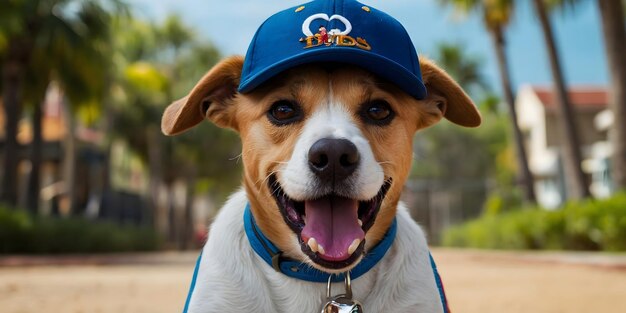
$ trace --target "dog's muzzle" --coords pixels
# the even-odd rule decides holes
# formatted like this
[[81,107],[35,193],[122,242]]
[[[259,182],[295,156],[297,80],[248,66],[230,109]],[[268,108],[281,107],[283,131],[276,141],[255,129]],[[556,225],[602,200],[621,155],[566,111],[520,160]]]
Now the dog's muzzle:
[[357,146],[348,139],[324,138],[313,143],[308,152],[308,166],[313,175],[313,182],[317,187],[312,190],[309,198],[294,200],[285,193],[275,175],[269,176],[270,189],[287,224],[298,236],[302,251],[314,262],[327,268],[340,269],[354,264],[364,254],[365,234],[373,224],[382,202],[391,184],[391,179],[384,181],[378,192],[371,199],[359,200],[357,195],[359,191],[355,189],[355,181],[359,168],[364,165]]

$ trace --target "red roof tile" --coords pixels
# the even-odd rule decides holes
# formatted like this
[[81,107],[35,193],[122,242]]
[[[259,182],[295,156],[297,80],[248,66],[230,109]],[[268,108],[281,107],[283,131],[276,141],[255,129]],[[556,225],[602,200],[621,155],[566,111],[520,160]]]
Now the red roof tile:
[[[568,92],[569,99],[574,106],[582,108],[603,108],[607,106],[608,100],[608,90],[604,87],[571,87]],[[554,97],[553,89],[549,87],[538,87],[534,86],[532,88],[535,93],[544,106],[548,108],[556,107],[556,103]]]

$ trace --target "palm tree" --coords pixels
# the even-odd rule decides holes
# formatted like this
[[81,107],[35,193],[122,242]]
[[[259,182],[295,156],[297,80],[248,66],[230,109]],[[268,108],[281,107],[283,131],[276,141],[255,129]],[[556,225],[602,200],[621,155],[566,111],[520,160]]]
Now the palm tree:
[[614,115],[614,120],[611,132],[611,138],[613,150],[613,161],[612,165],[613,180],[616,187],[621,189],[626,188],[626,58],[624,57],[626,50],[625,12],[626,6],[618,1],[606,0],[598,0],[597,2],[601,16],[605,46],[611,79],[609,106]]
[[488,92],[489,88],[481,72],[482,64],[480,59],[475,57],[465,55],[465,47],[461,45],[446,43],[440,43],[437,47],[437,53],[435,59],[439,65],[443,67],[448,72],[470,96],[475,97],[479,94],[484,94]]
[[[166,105],[174,99],[182,96],[192,88],[196,82],[219,58],[219,54],[213,45],[198,42],[193,35],[192,31],[176,17],[168,17],[162,25],[152,25],[136,21],[122,20],[118,21],[116,38],[117,54],[115,58],[118,71],[115,80],[115,88],[123,91],[124,96],[114,100],[112,116],[113,126],[111,131],[117,139],[127,141],[146,162],[149,172],[149,195],[147,200],[153,211],[154,224],[164,238],[169,238],[170,243],[177,243],[179,247],[185,247],[191,234],[191,200],[194,194],[196,178],[202,178],[215,173],[207,173],[203,168],[219,164],[219,169],[230,168],[223,166],[223,162],[208,161],[224,155],[220,152],[225,145],[207,147],[204,143],[213,142],[221,137],[212,130],[199,133],[194,132],[175,138],[165,138],[160,131],[160,117]],[[174,207],[173,183],[178,180],[184,180],[187,190],[184,218],[179,220]],[[162,206],[159,199],[163,185],[167,190],[168,205]],[[210,155],[205,154],[208,150],[212,151]]]
[[[187,225],[187,221],[191,221],[191,215],[193,192],[195,184],[195,166],[196,162],[179,162],[180,158],[175,158],[173,146],[175,145],[179,146],[177,138],[168,138],[166,144],[164,165],[165,169],[165,181],[169,196],[168,212],[170,224],[170,228],[169,237],[171,242],[175,242],[179,248],[185,248],[189,234],[188,231],[191,231],[191,225]],[[170,103],[175,99],[173,94],[174,92],[173,88],[183,75],[180,67],[177,63],[181,56],[181,50],[186,47],[190,46],[194,41],[195,34],[188,26],[184,25],[180,17],[176,15],[171,15],[167,17],[162,26],[157,29],[157,39],[158,43],[164,50],[165,57],[169,57],[166,67],[167,75],[172,84],[168,85],[167,91],[168,97],[167,102]],[[187,191],[186,196],[185,212],[182,224],[176,214],[176,209],[173,204],[174,193],[173,186],[174,180],[182,178],[185,182]],[[182,173],[179,164],[185,164],[188,166],[183,166]],[[152,139],[163,141],[162,137]],[[158,124],[156,128],[151,130],[158,132]],[[189,164],[193,164],[190,169]]]
[[32,109],[32,139],[30,145],[29,155],[31,166],[27,184],[27,189],[26,208],[35,215],[38,211],[40,183],[40,169],[42,161],[43,140],[42,127],[42,119],[43,115],[42,108],[43,103],[50,78],[50,66],[51,62],[41,62],[46,59],[38,56],[39,51],[33,51],[33,59],[29,64],[26,75],[28,85],[24,86],[26,91],[24,95],[24,104],[28,106]]
[[[3,92],[6,120],[6,137],[2,192],[0,199],[14,205],[17,197],[17,165],[19,161],[17,140],[17,125],[25,102],[31,102],[33,107],[33,127],[34,133],[31,152],[31,171],[28,186],[28,205],[32,211],[36,211],[39,194],[39,170],[41,162],[42,141],[41,126],[41,106],[46,88],[51,80],[59,80],[71,104],[79,105],[85,102],[91,102],[102,93],[102,75],[107,68],[107,52],[109,8],[121,13],[124,7],[118,0],[111,0],[106,4],[96,0],[79,1],[75,0],[27,0],[23,1],[10,1],[0,13],[0,33],[6,38],[7,47],[2,55],[3,81]],[[69,12],[68,6],[78,10]],[[74,190],[69,183],[68,190]],[[28,75],[28,85],[24,84]],[[70,169],[70,176],[74,175]]]
[[36,10],[34,1],[22,2],[12,1],[3,4],[3,8],[0,12],[0,33],[4,39],[5,44],[0,52],[2,73],[2,93],[5,117],[5,134],[2,185],[0,192],[0,200],[10,205],[15,205],[17,200],[17,170],[19,159],[19,145],[17,141],[18,124],[22,111],[22,98],[25,72],[30,56],[31,48],[34,44],[34,38],[26,35],[28,30],[39,30],[41,26],[36,19],[22,19],[21,17]]
[[507,103],[515,140],[518,168],[521,178],[521,182],[524,187],[524,197],[527,202],[532,203],[536,202],[536,198],[534,190],[534,180],[529,168],[526,150],[524,144],[524,139],[517,121],[517,115],[514,103],[514,95],[511,83],[508,62],[505,52],[505,37],[504,32],[509,22],[514,9],[514,0],[508,0],[488,1],[484,0],[439,0],[442,4],[452,6],[456,9],[466,14],[473,11],[479,11],[482,15],[485,26],[490,33],[493,46],[497,59],[499,67],[502,86],[505,102]]
[[76,179],[76,149],[77,145],[74,128],[78,118],[83,125],[89,125],[96,117],[77,114],[87,108],[95,109],[102,106],[108,92],[109,83],[108,78],[112,70],[112,54],[111,31],[110,26],[113,15],[120,14],[126,14],[126,8],[123,3],[113,0],[107,0],[113,6],[109,11],[107,7],[99,5],[99,1],[82,1],[80,8],[80,21],[75,23],[84,25],[77,34],[81,35],[79,42],[73,45],[73,53],[62,53],[56,71],[56,80],[58,80],[66,96],[66,118],[68,129],[65,140],[65,177],[66,185],[70,186],[67,190],[70,210],[76,215],[82,214],[84,208],[76,206],[76,193],[74,188]]
[[[582,158],[580,140],[576,125],[575,113],[572,108],[567,94],[567,90],[551,25],[549,19],[546,4],[543,0],[533,0],[533,5],[536,13],[539,19],[548,54],[554,83],[554,89],[555,99],[558,105],[561,120],[563,149],[562,154],[566,176],[567,178],[565,183],[570,197],[577,199],[591,197],[587,178],[582,170]],[[570,1],[556,1],[562,4]]]

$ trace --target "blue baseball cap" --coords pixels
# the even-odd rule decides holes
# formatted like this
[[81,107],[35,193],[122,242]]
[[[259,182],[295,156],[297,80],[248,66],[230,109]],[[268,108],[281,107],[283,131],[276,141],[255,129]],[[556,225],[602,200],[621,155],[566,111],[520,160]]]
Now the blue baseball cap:
[[418,57],[414,46],[408,34],[402,25],[392,17],[381,11],[353,0],[317,0],[276,13],[266,20],[258,29],[248,49],[245,59],[239,88],[239,92],[246,93],[280,73],[295,66],[317,62],[337,62],[355,65],[365,69],[393,83],[407,93],[418,99],[424,99],[427,93],[422,79]]

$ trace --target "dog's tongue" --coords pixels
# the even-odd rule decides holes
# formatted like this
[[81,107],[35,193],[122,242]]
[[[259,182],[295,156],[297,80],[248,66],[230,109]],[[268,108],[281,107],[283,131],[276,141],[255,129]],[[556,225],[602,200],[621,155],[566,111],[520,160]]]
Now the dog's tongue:
[[[302,231],[301,236],[304,242],[308,243],[309,239],[314,238],[317,243],[321,248],[319,252],[320,257],[328,261],[342,261],[348,259],[351,255],[348,251],[356,238],[361,242],[364,238],[364,233],[358,221],[358,201],[336,196],[328,196],[317,200],[305,201],[305,226]],[[323,248],[324,254],[320,253]]]

